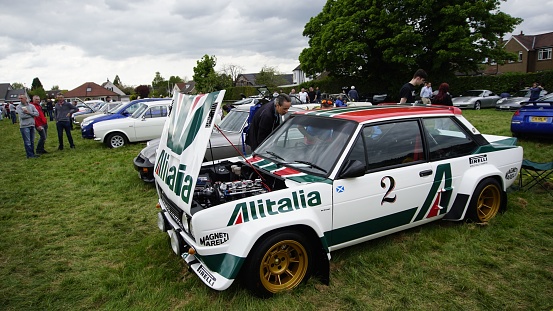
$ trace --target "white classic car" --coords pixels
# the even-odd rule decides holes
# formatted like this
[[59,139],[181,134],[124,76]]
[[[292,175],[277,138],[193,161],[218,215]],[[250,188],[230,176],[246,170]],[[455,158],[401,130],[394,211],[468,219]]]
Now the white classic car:
[[107,120],[93,124],[94,136],[94,140],[105,143],[108,147],[113,148],[121,147],[130,142],[146,141],[160,137],[167,117],[171,100],[164,100],[162,101],[144,102],[132,115],[126,118]]
[[239,276],[252,292],[263,297],[294,288],[313,275],[318,275],[324,283],[329,282],[331,251],[441,219],[456,221],[467,219],[478,222],[488,222],[506,207],[506,190],[515,180],[521,166],[523,151],[516,143],[516,138],[480,134],[462,115],[460,109],[455,107],[385,106],[342,108],[296,112],[270,135],[251,155],[201,163],[213,125],[213,115],[225,95],[223,91],[194,97],[182,94],[175,94],[173,108],[162,134],[155,165],[154,174],[159,199],[158,228],[169,235],[172,249],[208,287],[225,291]]

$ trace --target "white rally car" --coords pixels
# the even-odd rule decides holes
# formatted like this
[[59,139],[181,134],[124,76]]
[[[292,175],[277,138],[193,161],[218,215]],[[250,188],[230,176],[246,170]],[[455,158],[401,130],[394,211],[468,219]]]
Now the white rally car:
[[440,219],[457,220],[470,219],[477,222],[487,222],[506,206],[506,190],[515,180],[521,166],[523,151],[514,138],[481,134],[463,117],[459,108],[451,107],[383,106],[344,108],[298,112],[278,128],[247,158],[231,158],[201,164],[213,125],[212,120],[225,94],[221,92],[195,96],[175,94],[173,108],[162,135],[154,172],[159,200],[158,227],[170,236],[172,248],[200,278],[206,285],[217,290],[225,290],[239,277],[249,289],[259,296],[266,296],[295,287],[312,275],[317,274],[323,282],[328,283],[330,255],[332,251]]

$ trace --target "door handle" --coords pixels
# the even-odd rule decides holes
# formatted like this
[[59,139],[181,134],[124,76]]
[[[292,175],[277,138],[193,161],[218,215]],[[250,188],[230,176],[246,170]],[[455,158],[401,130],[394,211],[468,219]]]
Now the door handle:
[[433,171],[431,170],[427,170],[419,172],[419,176],[422,177],[432,175]]

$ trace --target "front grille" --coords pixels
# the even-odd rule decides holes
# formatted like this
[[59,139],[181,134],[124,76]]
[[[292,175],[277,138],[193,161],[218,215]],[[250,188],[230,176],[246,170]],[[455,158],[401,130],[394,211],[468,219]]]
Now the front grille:
[[160,190],[161,194],[161,198],[167,210],[175,222],[177,222],[182,229],[184,229],[182,222],[182,217],[184,212],[173,202],[170,200],[162,190]]

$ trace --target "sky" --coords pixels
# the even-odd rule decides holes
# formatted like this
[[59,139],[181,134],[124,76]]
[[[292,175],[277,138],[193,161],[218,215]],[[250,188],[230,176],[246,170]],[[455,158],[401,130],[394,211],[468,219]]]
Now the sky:
[[[214,55],[217,59],[216,71],[227,65],[241,66],[243,73],[257,73],[265,66],[272,67],[283,73],[291,73],[299,64],[298,58],[301,51],[308,46],[308,39],[302,35],[305,24],[322,10],[326,0],[273,0],[269,1],[251,0],[90,0],[86,1],[68,0],[20,0],[16,1],[0,0],[0,83],[22,83],[28,88],[37,76],[47,91],[56,85],[61,89],[71,90],[86,82],[102,83],[108,80],[112,81],[117,74],[124,85],[133,86],[151,83],[158,71],[165,80],[177,75],[187,81],[192,79],[195,63],[205,55]],[[525,20],[512,32],[518,35],[521,31],[529,35],[553,31],[553,20],[549,17],[553,9],[553,0],[510,0],[501,2],[500,11]]]

